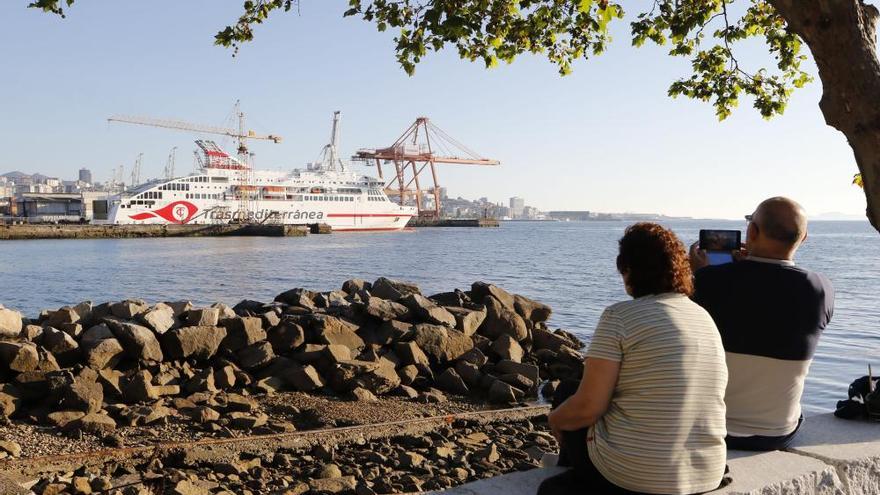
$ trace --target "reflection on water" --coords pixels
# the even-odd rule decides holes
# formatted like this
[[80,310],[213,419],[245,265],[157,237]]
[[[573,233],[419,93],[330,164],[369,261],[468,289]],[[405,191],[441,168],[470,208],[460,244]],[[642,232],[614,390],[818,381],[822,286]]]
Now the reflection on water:
[[[188,299],[198,303],[226,302],[233,304],[244,298],[268,301],[281,292],[295,286],[326,290],[340,287],[344,280],[355,277],[371,280],[383,276],[416,282],[428,293],[468,287],[475,280],[485,280],[550,304],[555,311],[551,323],[588,339],[603,307],[626,297],[614,267],[616,243],[626,224],[619,222],[552,223],[505,223],[500,229],[430,228],[398,233],[317,235],[304,238],[221,238],[14,241],[0,242],[0,303],[34,316],[43,308],[52,308],[85,300],[100,302],[134,296],[152,301]],[[880,236],[865,222],[813,222],[808,242],[799,253],[797,263],[826,274],[836,286],[837,300],[833,322],[820,343],[808,381],[805,402],[809,413],[828,410],[846,394],[846,387],[855,376],[865,373],[869,360],[880,366],[880,262]],[[743,222],[711,222],[683,221],[669,223],[687,244],[696,240],[699,228],[744,228]]]

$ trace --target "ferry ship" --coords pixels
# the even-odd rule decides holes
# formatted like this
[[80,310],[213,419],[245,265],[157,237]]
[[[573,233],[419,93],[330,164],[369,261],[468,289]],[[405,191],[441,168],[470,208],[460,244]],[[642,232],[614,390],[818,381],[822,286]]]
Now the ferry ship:
[[402,229],[417,212],[415,207],[398,205],[390,200],[385,192],[383,182],[372,177],[356,174],[339,159],[337,151],[339,112],[335,112],[330,144],[324,147],[322,160],[292,171],[255,171],[239,157],[232,156],[212,141],[197,139],[196,144],[201,149],[200,172],[184,177],[149,182],[108,200],[102,209],[106,212],[104,221],[96,218],[95,223],[124,224],[189,224],[202,225],[235,223],[328,224],[335,231],[390,231]]

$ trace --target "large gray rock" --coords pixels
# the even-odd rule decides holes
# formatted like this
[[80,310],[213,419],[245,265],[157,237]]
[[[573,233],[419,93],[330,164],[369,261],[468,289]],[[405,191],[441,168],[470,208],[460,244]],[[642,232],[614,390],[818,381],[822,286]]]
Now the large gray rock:
[[516,388],[505,382],[500,380],[495,380],[489,388],[488,395],[489,401],[493,403],[504,404],[513,403],[522,400],[525,395],[523,391]]
[[9,417],[15,414],[22,406],[22,397],[20,391],[12,384],[7,383],[5,384],[0,384],[0,417]]
[[85,364],[91,368],[99,370],[113,367],[120,361],[124,354],[122,346],[118,339],[112,337],[94,341],[89,341],[84,346],[82,350]]
[[359,386],[381,395],[389,392],[395,389],[401,384],[401,380],[393,366],[384,365],[380,363],[372,369],[361,374],[355,379],[355,383]]
[[458,374],[454,368],[448,368],[436,378],[436,383],[437,387],[448,392],[460,395],[469,395],[469,389],[462,377]]
[[91,327],[80,334],[79,341],[80,346],[84,348],[88,347],[101,340],[115,338],[115,336],[108,326],[104,323],[99,324]]
[[43,324],[54,327],[58,327],[63,324],[76,323],[80,320],[80,317],[76,310],[68,306],[66,306],[57,310],[49,312],[47,318],[43,323]]
[[473,301],[478,302],[484,301],[487,296],[493,298],[506,308],[513,311],[515,310],[515,297],[503,289],[494,285],[483,282],[476,282],[472,284],[471,291],[471,296]]
[[400,342],[395,347],[395,352],[400,359],[403,365],[419,365],[428,366],[430,363],[428,357],[420,347],[414,342]]
[[343,283],[342,287],[342,291],[350,295],[352,295],[364,290],[368,291],[372,289],[372,284],[364,280],[354,278],[356,279],[350,279]]
[[364,337],[365,341],[382,345],[386,345],[411,338],[413,330],[413,325],[409,323],[395,320],[390,320],[382,323],[378,328],[374,327],[363,327],[357,332]]
[[479,333],[493,340],[502,335],[509,335],[518,341],[524,341],[528,336],[528,329],[523,318],[512,309],[505,306],[494,297],[488,296],[483,299],[487,312],[485,320],[478,330]]
[[267,335],[262,326],[262,319],[258,317],[233,317],[222,320],[221,325],[226,328],[226,337],[221,345],[225,348],[234,351],[236,351],[266,339]]
[[509,335],[501,335],[491,345],[490,350],[502,360],[509,360],[517,363],[521,362],[524,355],[524,351],[523,349],[514,338]]
[[477,310],[460,307],[449,306],[444,308],[454,316],[456,321],[455,328],[466,335],[470,336],[474,334],[486,318],[486,312],[485,308]]
[[421,294],[420,289],[416,285],[400,281],[388,279],[384,277],[380,277],[373,284],[370,294],[374,296],[393,301],[397,301],[402,298],[410,294]]
[[108,325],[122,345],[126,355],[132,359],[149,362],[162,362],[163,356],[160,344],[154,332],[148,328],[137,324],[116,320],[108,320]]
[[495,372],[502,374],[521,374],[536,384],[540,382],[539,368],[536,365],[511,361],[512,360],[501,360],[494,366]]
[[61,404],[62,409],[69,410],[81,411],[85,413],[93,413],[102,409],[104,397],[102,385],[95,381],[80,377],[78,377],[67,387],[64,393]]
[[272,344],[273,350],[276,354],[281,354],[293,351],[305,343],[305,335],[302,327],[292,321],[282,321],[280,324],[269,329],[267,333],[267,339]]
[[561,336],[542,328],[536,328],[532,330],[533,346],[534,350],[548,349],[554,352],[558,352],[563,347],[570,346],[568,340]]
[[410,309],[402,304],[374,296],[369,299],[364,306],[364,313],[372,317],[383,321],[396,320],[405,320],[410,318]]
[[454,315],[424,296],[414,293],[404,297],[399,301],[408,308],[418,320],[428,323],[446,326],[452,328],[456,326],[457,321]]
[[211,308],[193,309],[187,312],[186,317],[186,323],[190,326],[217,326],[220,318],[220,308]]
[[252,345],[240,350],[237,354],[238,361],[242,368],[249,370],[253,370],[270,364],[275,357],[271,344],[269,342],[263,341]]
[[150,328],[156,333],[161,335],[177,325],[174,309],[170,306],[164,303],[160,303],[138,315],[138,319],[143,322],[146,326]]
[[0,304],[0,338],[17,337],[21,334],[23,323],[23,318],[20,312],[5,308]]
[[129,299],[112,304],[109,309],[112,315],[122,319],[131,319],[148,310],[149,308],[145,301],[137,299]]
[[101,413],[92,413],[67,423],[65,430],[72,431],[81,431],[98,435],[105,435],[112,432],[116,429],[116,422],[108,415]]
[[126,383],[122,389],[122,393],[126,401],[130,403],[153,401],[159,399],[159,394],[152,382],[152,376],[150,372],[146,370],[141,370],[134,374]]
[[45,348],[54,354],[58,355],[77,350],[79,346],[78,342],[67,333],[52,327],[46,327],[43,332],[40,339],[40,344]]
[[46,327],[41,335],[39,342],[46,350],[53,354],[62,366],[70,366],[77,362],[80,358],[79,345],[76,340],[67,333],[51,327]]
[[480,371],[479,367],[471,362],[460,360],[456,362],[455,367],[456,374],[461,377],[462,381],[471,389],[476,389],[480,387],[484,376]]
[[331,316],[321,315],[316,315],[310,320],[309,339],[312,343],[332,345],[344,345],[354,352],[361,352],[365,346],[365,342],[355,331],[357,327],[340,319]]
[[28,342],[8,342],[0,341],[0,369],[5,368],[15,372],[33,371],[39,369],[40,357],[36,345]]
[[426,355],[437,363],[443,363],[454,360],[473,348],[473,342],[471,338],[456,330],[437,325],[425,324],[420,324],[415,326],[413,340]]
[[315,368],[309,364],[305,366],[293,366],[284,370],[281,377],[287,385],[298,391],[305,392],[309,392],[325,386],[323,379]]
[[317,293],[301,288],[297,288],[285,292],[276,296],[273,301],[287,304],[293,306],[297,306],[312,310],[316,309],[314,299]]
[[167,359],[180,359],[193,358],[206,360],[215,355],[221,343],[228,334],[225,328],[214,326],[190,326],[171,330],[162,336],[163,353]]
[[517,294],[518,295],[514,295],[514,308],[516,312],[526,320],[531,320],[532,322],[539,323],[546,322],[550,317],[552,313],[550,306]]

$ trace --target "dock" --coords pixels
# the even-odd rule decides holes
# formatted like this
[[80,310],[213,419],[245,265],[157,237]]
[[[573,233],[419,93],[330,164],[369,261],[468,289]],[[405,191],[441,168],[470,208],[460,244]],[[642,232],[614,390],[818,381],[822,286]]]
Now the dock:
[[498,219],[492,218],[459,219],[455,218],[422,218],[414,217],[408,222],[407,227],[469,227],[484,228],[501,227]]
[[324,224],[291,225],[273,224],[234,224],[212,225],[112,225],[78,224],[13,224],[11,225],[0,225],[0,240],[55,239],[107,239],[130,238],[247,236],[278,237],[300,237],[312,234],[331,234],[331,226]]

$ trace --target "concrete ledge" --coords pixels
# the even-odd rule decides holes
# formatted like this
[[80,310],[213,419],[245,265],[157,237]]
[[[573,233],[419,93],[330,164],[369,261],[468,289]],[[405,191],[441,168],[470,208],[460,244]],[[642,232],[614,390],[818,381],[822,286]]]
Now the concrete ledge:
[[807,419],[789,451],[820,460],[834,467],[845,486],[846,493],[852,495],[873,495],[880,494],[880,424],[865,421],[843,420],[835,417],[831,413]]
[[[806,458],[792,453],[778,452],[755,453],[747,452],[730,452],[728,462],[734,482],[724,488],[709,493],[716,495],[846,495],[844,485],[838,477],[834,468],[816,459]],[[506,495],[534,495],[541,482],[548,477],[564,472],[564,468],[548,467],[491,478],[467,484],[445,491],[444,494],[461,495],[486,495],[502,493]]]
[[795,454],[783,452],[758,452],[728,451],[728,464],[733,481],[729,486],[710,492],[713,495],[774,495],[778,494],[821,495],[845,495],[844,485],[838,477],[833,467],[815,459],[807,458]]
[[442,492],[445,495],[484,495],[493,494],[516,495],[535,495],[541,482],[545,479],[564,472],[566,468],[552,467],[543,468],[503,475],[465,484]]

